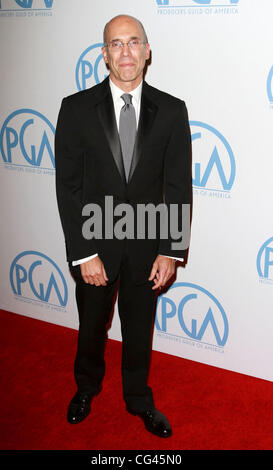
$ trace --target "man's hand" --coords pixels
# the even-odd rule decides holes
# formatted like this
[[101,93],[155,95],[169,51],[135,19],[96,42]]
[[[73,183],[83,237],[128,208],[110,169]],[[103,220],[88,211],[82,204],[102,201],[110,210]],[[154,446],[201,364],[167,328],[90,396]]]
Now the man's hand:
[[175,260],[171,258],[165,257],[167,256],[158,255],[153,264],[153,265],[149,279],[150,280],[154,280],[155,285],[154,285],[152,289],[154,290],[158,288],[160,288],[165,285],[167,281],[171,278],[175,271]]
[[94,285],[99,286],[106,286],[107,284],[108,278],[105,271],[104,266],[98,255],[90,260],[81,264],[80,266],[81,272],[82,277],[85,283]]

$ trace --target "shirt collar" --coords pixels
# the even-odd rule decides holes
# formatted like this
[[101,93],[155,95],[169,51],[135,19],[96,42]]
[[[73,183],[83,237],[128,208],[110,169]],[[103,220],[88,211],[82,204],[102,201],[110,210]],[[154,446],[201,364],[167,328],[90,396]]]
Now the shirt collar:
[[[121,95],[125,93],[125,92],[115,85],[109,77],[109,83],[113,98],[114,101],[120,99]],[[143,81],[141,81],[141,82],[134,90],[130,91],[130,93],[136,101],[138,103],[140,102],[142,89]]]

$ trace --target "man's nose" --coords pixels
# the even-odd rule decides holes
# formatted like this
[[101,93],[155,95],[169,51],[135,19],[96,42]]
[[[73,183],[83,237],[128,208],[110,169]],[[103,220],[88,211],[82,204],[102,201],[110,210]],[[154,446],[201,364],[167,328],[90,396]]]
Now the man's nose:
[[124,43],[123,45],[122,52],[123,55],[129,55],[131,51],[130,47],[128,46],[129,45]]

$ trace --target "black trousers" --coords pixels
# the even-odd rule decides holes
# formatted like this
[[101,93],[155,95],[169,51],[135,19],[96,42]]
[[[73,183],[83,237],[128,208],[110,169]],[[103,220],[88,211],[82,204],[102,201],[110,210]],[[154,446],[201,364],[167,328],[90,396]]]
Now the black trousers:
[[120,318],[122,339],[122,360],[121,369],[122,373],[123,395],[127,408],[132,411],[139,412],[144,411],[154,406],[152,391],[147,384],[151,352],[151,347],[156,298],[156,292],[152,289],[153,281],[148,281],[144,284],[138,285],[133,282],[127,256],[125,251],[121,264],[118,278],[108,286],[96,286],[84,283],[80,275],[80,268],[77,266],[78,272],[76,278],[76,298],[79,315],[79,322],[78,345],[74,369],[75,379],[80,393],[87,393],[91,395],[98,394],[101,389],[105,370],[104,352],[107,333],[107,328],[112,310],[115,294],[118,294],[118,309]]

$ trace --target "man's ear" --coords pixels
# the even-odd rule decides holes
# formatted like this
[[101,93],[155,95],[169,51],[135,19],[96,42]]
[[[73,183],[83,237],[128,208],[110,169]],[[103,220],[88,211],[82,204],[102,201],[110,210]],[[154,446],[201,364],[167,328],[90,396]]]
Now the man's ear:
[[104,60],[105,63],[108,64],[108,60],[106,48],[103,46],[102,49],[101,47],[102,53]]
[[150,57],[150,51],[151,53],[150,48],[150,47],[149,43],[147,43],[145,44],[146,52],[146,59],[147,61]]

